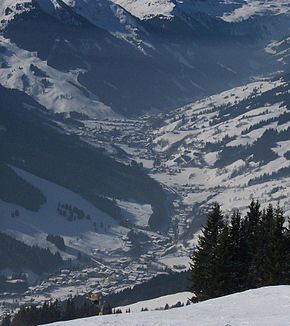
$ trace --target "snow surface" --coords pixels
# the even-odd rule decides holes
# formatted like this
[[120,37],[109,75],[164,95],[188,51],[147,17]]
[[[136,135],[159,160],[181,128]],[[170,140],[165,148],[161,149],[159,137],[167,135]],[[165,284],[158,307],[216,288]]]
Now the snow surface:
[[[0,68],[0,84],[5,87],[17,89],[26,93],[34,98],[38,102],[50,110],[56,113],[67,113],[73,111],[86,114],[93,117],[114,117],[118,116],[109,107],[104,104],[93,94],[84,89],[82,85],[78,83],[78,76],[82,71],[78,70],[67,72],[59,71],[49,66],[46,61],[39,59],[36,53],[21,49],[0,35],[0,46],[4,46],[7,52],[0,58],[6,62],[8,68]],[[31,64],[35,66],[46,74],[45,78],[36,76],[31,70]]]
[[[70,7],[73,11],[87,20],[94,25],[100,27],[109,31],[113,33],[134,33],[134,28],[136,24],[135,19],[127,12],[121,7],[109,0],[62,0],[66,5]],[[53,14],[56,9],[60,6],[57,0],[37,0],[37,1],[41,8],[50,14]]]
[[234,22],[244,20],[249,18],[255,15],[272,14],[276,15],[279,14],[290,14],[290,5],[289,0],[280,0],[276,1],[268,0],[246,0],[243,5],[239,8],[235,9],[233,12],[225,14],[223,17],[223,19],[229,22]]
[[180,292],[182,293],[171,294],[173,295],[168,295],[157,298],[152,299],[138,302],[130,305],[122,306],[115,308],[116,309],[121,309],[123,313],[124,311],[125,313],[128,308],[132,312],[141,312],[142,307],[143,309],[147,308],[149,311],[165,309],[164,308],[167,303],[169,306],[173,306],[179,302],[182,304],[186,305],[187,301],[191,298],[192,298],[192,293],[190,292]]
[[288,0],[264,1],[266,0],[219,0],[221,1],[197,0],[193,1],[189,0],[177,0],[179,1],[171,0],[112,0],[116,3],[123,7],[133,15],[141,19],[150,19],[158,16],[160,17],[169,19],[177,15],[184,13],[188,15],[198,12],[203,12],[207,14],[219,17],[229,22],[233,22],[245,20],[255,15],[259,15],[266,14],[270,15],[277,14],[286,14],[290,13],[290,5]]
[[141,19],[145,19],[152,18],[156,16],[163,16],[168,18],[173,16],[172,12],[175,7],[174,1],[170,0],[112,0],[117,3],[123,7],[133,15]]
[[[47,234],[55,234],[57,228],[58,234],[62,236],[67,246],[67,251],[61,253],[64,258],[72,258],[77,255],[78,250],[89,255],[94,250],[98,249],[104,252],[110,252],[123,247],[122,237],[127,234],[128,230],[119,226],[117,222],[109,216],[96,208],[90,203],[79,195],[65,188],[43,179],[35,176],[21,169],[15,168],[14,169],[18,175],[41,191],[46,196],[46,203],[42,205],[38,212],[32,212],[20,207],[0,201],[0,214],[6,218],[1,219],[1,230],[24,242],[29,245],[37,245],[44,248],[49,247],[54,253],[56,249],[54,245],[46,241]],[[69,204],[82,210],[91,216],[90,220],[86,219],[70,222],[64,217],[59,215],[56,210],[59,202]],[[20,218],[12,218],[11,213],[17,208],[20,213]],[[105,226],[110,225],[110,229],[105,232],[99,226],[101,222]],[[94,222],[98,226],[98,230],[96,233],[94,226]]]
[[129,222],[140,226],[147,227],[148,225],[149,220],[153,212],[152,208],[150,204],[146,204],[142,205],[143,204],[134,203],[126,201],[117,200],[118,205],[122,210],[123,215],[126,220],[127,218]]
[[32,0],[1,0],[0,3],[0,29],[1,31],[1,27],[5,27],[8,22],[14,19],[15,16],[22,13],[27,12],[29,11],[32,5]]
[[154,311],[125,314],[119,314],[108,316],[94,317],[65,322],[55,323],[51,325],[66,326],[96,326],[100,325],[121,326],[153,326],[186,326],[190,325],[195,326],[290,326],[290,286],[276,286],[274,287],[265,287],[231,295],[180,308],[163,311]]

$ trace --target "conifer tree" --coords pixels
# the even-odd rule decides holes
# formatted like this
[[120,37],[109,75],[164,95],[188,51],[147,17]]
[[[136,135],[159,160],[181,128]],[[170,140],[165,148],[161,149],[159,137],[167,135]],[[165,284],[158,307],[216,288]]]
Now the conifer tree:
[[229,229],[229,242],[230,260],[230,264],[229,287],[231,290],[231,292],[237,292],[243,289],[245,281],[245,276],[247,271],[247,267],[243,262],[243,258],[246,256],[245,249],[242,245],[242,226],[241,215],[239,211],[236,211],[232,214]]
[[191,299],[194,301],[201,301],[216,296],[219,284],[216,273],[217,265],[217,252],[219,237],[224,227],[223,216],[219,204],[215,203],[211,212],[209,213],[207,221],[205,225],[202,229],[202,233],[199,238],[197,247],[193,254],[191,263],[192,285],[192,291],[197,296]]
[[290,248],[290,217],[288,217],[288,227],[286,228],[285,237],[285,244],[287,253],[286,254],[286,274],[285,276],[286,284],[290,284]]
[[259,277],[257,267],[257,252],[259,237],[259,228],[262,214],[259,202],[252,200],[248,208],[248,212],[241,225],[241,255],[244,272],[245,279],[243,283],[245,289],[255,287],[258,282]]
[[274,211],[273,207],[270,203],[266,210],[263,211],[260,222],[258,235],[257,254],[256,267],[258,278],[255,285],[256,286],[270,285],[269,276],[269,270],[272,258],[271,255],[271,243],[273,240],[274,215]]
[[215,292],[213,296],[216,297],[226,295],[231,292],[230,288],[231,278],[232,260],[231,257],[229,231],[230,233],[228,222],[225,221],[222,226],[220,233],[217,240],[216,255],[216,262],[214,268],[214,277],[212,281],[213,285],[213,288]]
[[265,277],[264,284],[268,285],[283,284],[285,280],[289,267],[287,264],[287,255],[289,247],[287,249],[286,236],[287,231],[284,225],[286,221],[285,219],[283,210],[279,206],[274,210],[271,223],[271,227],[269,228],[267,238],[269,238],[268,251],[264,261],[264,271]]

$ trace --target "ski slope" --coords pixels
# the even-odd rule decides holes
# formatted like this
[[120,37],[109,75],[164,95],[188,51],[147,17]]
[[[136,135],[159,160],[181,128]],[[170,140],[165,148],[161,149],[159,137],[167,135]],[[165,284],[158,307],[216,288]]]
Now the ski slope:
[[126,310],[130,309],[130,311],[135,313],[140,312],[141,312],[142,307],[144,309],[148,309],[149,311],[158,310],[163,310],[167,303],[170,307],[177,304],[179,302],[184,305],[186,305],[186,304],[191,297],[192,299],[192,293],[190,292],[180,292],[182,293],[178,293],[164,296],[148,300],[142,301],[124,306],[121,306],[115,309],[121,309],[122,312],[126,312]]
[[110,315],[112,316],[92,317],[79,320],[50,324],[57,326],[98,326],[102,325],[119,326],[150,326],[189,326],[243,326],[247,325],[254,326],[290,326],[290,286],[276,286],[274,287],[266,287],[235,294],[180,308],[163,311],[155,311]]

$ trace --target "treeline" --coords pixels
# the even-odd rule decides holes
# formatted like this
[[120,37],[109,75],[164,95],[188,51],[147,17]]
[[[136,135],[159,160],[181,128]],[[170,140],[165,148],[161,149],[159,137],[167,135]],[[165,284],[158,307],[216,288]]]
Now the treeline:
[[174,273],[159,275],[146,282],[136,285],[132,288],[127,288],[123,290],[113,294],[106,296],[106,300],[111,303],[113,307],[122,306],[128,305],[136,302],[143,301],[163,296],[180,292],[188,291],[190,287],[191,283],[191,276],[189,271],[183,271],[185,272]]
[[62,216],[67,217],[65,218],[69,221],[73,221],[85,219],[90,220],[91,218],[89,214],[85,214],[85,213],[83,210],[76,207],[72,207],[71,205],[67,204],[63,204],[59,202],[57,208],[57,212]]
[[46,197],[36,188],[17,175],[15,171],[10,167],[0,161],[0,199],[6,202],[16,204],[25,208],[32,211],[38,211],[41,206],[46,202]]
[[80,305],[76,305],[75,301],[73,299],[69,299],[64,302],[55,301],[49,303],[45,303],[41,306],[22,307],[12,318],[10,315],[5,316],[2,321],[1,326],[32,326],[50,323],[60,321],[66,321],[75,319],[88,317],[95,316],[99,313],[99,308],[96,306],[88,302],[84,302]]
[[16,271],[20,271],[26,269],[30,270],[38,274],[45,272],[51,271],[55,269],[61,265],[63,261],[59,253],[52,254],[49,249],[43,249],[36,246],[29,246],[15,239],[4,233],[0,233],[0,269],[9,268]]
[[65,251],[66,249],[66,247],[63,237],[62,237],[58,235],[56,235],[48,234],[46,238],[46,240],[50,242],[56,246],[59,250]]
[[284,284],[290,284],[290,242],[289,219],[287,229],[287,222],[282,209],[278,205],[275,209],[271,204],[262,211],[259,202],[252,201],[248,209],[246,216],[242,219],[239,211],[235,211],[230,218],[224,217],[219,204],[215,204],[200,235],[196,249],[193,254],[191,262],[192,287],[191,289],[194,294],[193,301],[200,301],[257,287]]

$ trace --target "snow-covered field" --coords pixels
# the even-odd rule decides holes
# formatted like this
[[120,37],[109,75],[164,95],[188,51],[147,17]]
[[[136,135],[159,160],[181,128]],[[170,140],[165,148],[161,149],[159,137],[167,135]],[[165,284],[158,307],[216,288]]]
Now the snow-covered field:
[[133,313],[141,312],[142,308],[144,309],[148,309],[149,311],[158,310],[162,310],[165,308],[166,303],[170,307],[177,304],[179,302],[185,306],[192,297],[192,293],[190,292],[182,292],[176,294],[168,295],[153,299],[149,300],[142,301],[129,305],[117,307],[116,309],[121,309],[122,312],[126,312],[126,310],[130,309],[130,312],[135,312]]
[[[290,326],[290,286],[276,286],[274,287],[268,287],[257,289],[231,295],[180,308],[173,309],[165,311],[153,311],[112,315],[112,316],[95,317],[71,321],[51,324],[57,326],[99,326],[103,325],[118,326],[187,326],[265,326]],[[165,296],[163,304],[167,301]]]

